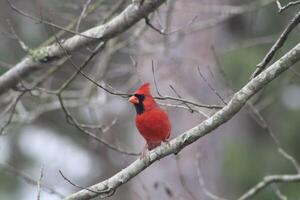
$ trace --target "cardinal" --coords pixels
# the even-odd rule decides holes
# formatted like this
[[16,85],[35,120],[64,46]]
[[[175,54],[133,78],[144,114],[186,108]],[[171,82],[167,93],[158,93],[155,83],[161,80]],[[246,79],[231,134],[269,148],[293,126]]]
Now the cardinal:
[[167,140],[170,136],[171,128],[168,116],[166,112],[158,106],[150,92],[149,83],[145,83],[139,87],[129,99],[128,101],[134,105],[136,112],[136,126],[141,135],[143,136],[146,141],[145,149],[142,154],[143,155],[147,150],[151,150],[155,148],[161,144],[161,142],[167,142]]

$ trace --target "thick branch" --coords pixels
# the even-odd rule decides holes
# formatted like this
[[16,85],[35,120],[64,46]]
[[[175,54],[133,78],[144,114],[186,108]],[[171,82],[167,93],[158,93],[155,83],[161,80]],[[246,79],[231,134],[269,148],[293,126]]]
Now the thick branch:
[[249,82],[243,88],[233,95],[232,99],[228,103],[228,104],[209,118],[205,120],[200,124],[182,134],[169,142],[169,144],[164,144],[158,147],[145,156],[145,158],[137,160],[130,165],[113,176],[89,188],[89,190],[100,192],[96,194],[86,190],[82,190],[65,198],[65,200],[85,200],[93,198],[101,193],[104,195],[115,190],[120,186],[124,184],[148,167],[154,162],[168,155],[178,152],[185,147],[190,144],[209,133],[232,118],[245,104],[248,100],[262,88],[290,67],[295,63],[300,60],[300,43],[271,66]]
[[[138,9],[135,5],[131,4],[121,13],[106,23],[92,28],[84,32],[80,35],[76,35],[68,39],[61,43],[63,47],[66,51],[71,52],[78,50],[83,47],[96,42],[105,42],[110,39],[127,30],[136,23],[158,8],[158,7],[167,0],[151,0],[145,1]],[[13,87],[23,78],[27,76],[31,73],[38,70],[50,65],[45,65],[45,63],[51,63],[51,61],[59,59],[65,56],[65,52],[56,44],[46,46],[32,52],[32,55],[29,55],[22,60],[0,77],[0,95],[9,89]],[[84,38],[82,35],[88,36]]]

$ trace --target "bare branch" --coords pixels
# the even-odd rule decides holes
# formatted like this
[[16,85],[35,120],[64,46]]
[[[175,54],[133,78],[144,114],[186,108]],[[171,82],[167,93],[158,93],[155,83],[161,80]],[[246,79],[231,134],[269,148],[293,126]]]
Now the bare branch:
[[273,183],[280,183],[285,182],[283,183],[296,182],[300,182],[300,174],[297,174],[293,175],[272,175],[264,177],[262,181],[257,184],[249,190],[239,198],[236,200],[244,200],[248,199],[252,197],[262,190],[268,186]]
[[216,4],[206,5],[205,4],[200,7],[200,11],[202,12],[220,14],[228,14],[233,15],[242,14],[248,12],[252,12],[258,9],[260,9],[264,6],[266,6],[274,2],[274,0],[257,0],[246,3],[239,5],[220,5]]
[[216,95],[226,106],[227,103],[226,102],[215,88],[212,86],[201,72],[199,65],[198,67],[198,71],[201,77],[204,81],[206,83],[207,83],[208,86]]
[[[179,98],[168,96],[157,96],[159,97],[154,97],[155,99],[162,100],[172,100],[195,106],[200,107],[211,109],[220,109],[224,106],[216,105],[211,105],[203,104],[180,98],[179,96]],[[103,86],[93,79],[88,75],[83,72],[73,63],[73,67],[77,69],[79,73],[98,87],[102,89],[108,93],[113,95],[120,96],[126,98],[127,98],[133,94],[124,93],[116,91],[113,91]]]
[[[271,66],[249,82],[240,90],[234,94],[228,104],[209,118],[205,120],[200,124],[178,136],[167,144],[163,144],[155,149],[146,154],[144,158],[141,158],[135,161],[127,167],[109,178],[95,185],[90,187],[90,189],[100,192],[110,190],[112,191],[124,184],[148,167],[156,161],[173,153],[177,153],[190,144],[196,141],[200,138],[210,133],[233,117],[246,103],[251,97],[270,82],[292,66],[292,65],[300,60],[300,42],[291,50]],[[82,200],[91,199],[98,195],[84,190],[82,190],[65,198],[65,200]],[[300,181],[300,176],[287,175],[285,176],[273,176],[267,179],[265,184],[269,184],[273,181]]]
[[25,92],[22,92],[18,95],[14,101],[14,103],[12,105],[12,109],[8,119],[7,122],[2,125],[1,126],[0,131],[0,135],[4,134],[5,129],[9,126],[12,121],[13,117],[15,113],[16,107],[18,103],[21,100],[22,96],[28,91],[23,91]]
[[79,27],[81,23],[82,19],[86,17],[86,15],[88,8],[91,3],[91,0],[87,0],[84,5],[81,13],[77,22],[75,30],[76,30],[77,33],[79,31]]
[[299,24],[300,20],[300,13],[299,11],[289,23],[280,36],[263,59],[256,67],[257,67],[253,74],[252,73],[251,78],[255,77],[256,76],[263,71],[274,56],[277,51],[281,48],[287,39],[292,30]]
[[58,98],[63,111],[65,112],[67,122],[72,125],[74,126],[81,131],[93,139],[99,142],[104,145],[110,149],[114,150],[115,151],[126,155],[135,156],[139,155],[139,153],[133,152],[129,152],[119,148],[111,144],[103,139],[98,137],[91,132],[87,130],[84,129],[71,114],[64,105],[62,98],[60,94],[57,94],[57,96]]
[[180,165],[180,159],[179,155],[176,155],[176,163],[178,171],[179,177],[180,182],[182,186],[187,193],[193,200],[197,200],[198,199],[193,193],[189,187],[188,187],[183,175],[183,172]]
[[113,195],[115,191],[111,192],[109,190],[106,194],[106,192],[100,192],[102,193],[94,191],[88,188],[83,187],[78,185],[74,183],[63,174],[61,170],[59,170],[60,175],[62,176],[64,180],[65,180],[73,186],[80,189],[86,190],[90,192],[94,193],[100,196],[101,194],[101,198],[105,198]]
[[[16,98],[12,100],[12,102],[8,107],[7,105],[7,109],[5,109],[4,113],[11,109],[11,112],[9,116],[7,122],[2,125],[1,126],[0,131],[0,135],[4,133],[5,129],[13,122],[13,118],[16,110],[17,105],[21,100],[22,97],[28,92],[33,92],[31,91],[44,81],[52,74],[58,69],[59,65],[49,69],[48,70],[45,74],[40,77],[34,82],[30,88],[28,88],[24,86],[23,87],[20,94],[18,94]],[[29,117],[28,115],[27,117]]]
[[182,31],[194,23],[198,16],[194,16],[190,21],[183,26],[175,30],[168,32],[165,31],[165,29],[159,29],[157,28],[151,23],[149,18],[147,17],[145,17],[145,23],[153,30],[162,35],[169,35]]
[[[184,109],[190,112],[191,112],[191,109],[186,106],[173,104],[161,103],[157,103],[160,105],[166,107],[177,108]],[[206,118],[209,118],[209,115],[199,109],[193,109],[193,112],[198,113],[202,115]]]
[[288,200],[288,198],[283,194],[282,193],[276,184],[273,184],[272,187],[274,190],[277,197],[281,200]]
[[295,168],[298,173],[300,173],[300,166],[296,159],[286,152],[282,147],[279,141],[275,135],[272,129],[268,124],[261,114],[259,112],[252,103],[248,102],[247,105],[251,110],[251,115],[260,127],[264,129],[270,136],[274,142],[277,147],[278,152],[286,159],[291,162],[291,163]]
[[300,0],[290,2],[287,4],[283,6],[281,4],[279,0],[276,0],[276,3],[278,8],[278,12],[280,13],[287,9],[288,8],[295,5],[300,4]]
[[[169,85],[169,86],[176,95],[180,98],[181,98],[181,96],[175,89],[172,85]],[[187,103],[183,102],[183,105],[184,103],[189,110],[191,114],[192,113],[194,112],[194,109],[191,108]]]
[[152,59],[151,65],[152,63],[152,73],[155,87],[157,94],[161,97],[162,96],[158,89],[156,78],[155,73],[154,61]]
[[96,37],[93,37],[79,33],[63,27],[55,24],[51,22],[44,20],[40,18],[35,17],[19,9],[14,5],[9,1],[11,0],[7,0],[8,3],[12,10],[23,16],[31,19],[32,20],[36,21],[36,22],[45,24],[50,26],[64,31],[67,32],[84,37],[91,39],[96,39]]
[[28,52],[30,49],[29,48],[25,43],[25,41],[24,43],[16,33],[15,29],[14,28],[10,22],[11,21],[7,20],[7,23],[10,28],[12,33],[14,37],[18,42],[23,50],[26,52]]
[[[99,0],[95,1],[88,7],[86,12],[86,16],[89,15],[97,10],[97,8],[105,1],[103,0]],[[51,37],[41,44],[39,47],[44,47],[42,46],[48,45],[55,41],[55,37],[61,38],[66,32],[67,31],[61,30],[56,34],[56,36]],[[75,18],[65,27],[65,28],[69,30],[73,29],[76,25],[78,22],[80,16]],[[103,22],[102,20],[101,23]]]
[[[31,185],[37,186],[38,185],[38,181],[33,179],[32,176],[31,176],[20,171],[14,167],[6,164],[0,163],[0,167],[5,171],[11,174],[20,178],[26,182],[27,183]],[[42,183],[40,183],[40,187],[45,191],[51,194],[54,194],[61,198],[62,198],[66,195],[64,195],[57,191]]]
[[[109,90],[109,89],[103,86],[83,72],[72,60],[68,52],[58,40],[57,41],[58,45],[61,47],[67,56],[66,56],[74,68],[76,68],[77,71],[74,76],[78,74],[76,73],[78,72],[82,75],[87,79],[97,86],[105,91],[110,94],[120,96],[126,98],[127,98],[133,94],[122,93],[117,91],[115,91]],[[185,104],[190,104],[199,107],[201,107],[213,109],[218,109],[222,108],[222,106],[216,105],[207,105],[198,103],[183,99],[179,96],[179,98],[172,97],[168,96],[161,96],[157,97],[153,97],[156,99],[163,100],[173,100],[181,102]],[[90,58],[91,58],[96,54],[92,54]],[[85,63],[81,66],[85,67]],[[91,60],[88,57],[87,61]]]
[[[300,173],[300,166],[299,164],[294,157],[287,153],[281,146],[280,142],[275,135],[272,129],[268,124],[264,118],[260,113],[258,109],[254,106],[252,102],[248,101],[247,104],[246,102],[247,108],[249,108],[251,112],[250,115],[256,122],[259,126],[267,132],[274,142],[276,146],[279,153],[286,159],[291,162],[291,163],[295,168],[298,173]],[[220,71],[220,72],[225,80],[225,83],[230,89],[231,85],[231,84],[226,77],[225,72],[224,72],[219,64],[219,60],[218,59],[215,51],[214,48],[212,48],[217,64],[218,62],[218,67]],[[290,69],[293,70],[293,68]],[[231,93],[233,93],[232,90]]]
[[105,45],[104,43],[100,43],[91,54],[82,64],[81,66],[76,68],[77,69],[76,71],[55,93],[62,93],[64,89],[70,85],[70,84],[76,77],[90,62],[104,47]]
[[42,166],[40,175],[37,186],[38,187],[37,200],[40,200],[41,187],[41,183],[43,176],[44,167]]
[[[137,10],[133,4],[131,4],[125,8],[123,12],[106,23],[92,28],[80,34],[87,36],[88,38],[82,36],[78,34],[64,41],[61,45],[69,52],[73,52],[79,49],[92,43],[99,42],[105,42],[117,36],[128,29],[156,9],[167,0],[152,0],[144,3]],[[27,77],[31,73],[35,71],[43,69],[43,63],[50,63],[55,60],[59,59],[66,56],[64,50],[62,50],[60,46],[55,43],[55,44],[43,47],[40,48],[34,51],[32,55],[28,55],[20,62],[15,65],[15,66],[0,77],[0,94],[2,94],[9,89],[16,85],[22,78]]]
[[196,154],[196,159],[195,159],[197,171],[198,180],[201,188],[206,196],[210,198],[210,199],[217,200],[227,200],[227,199],[220,197],[214,194],[210,191],[207,188],[203,179],[203,176],[200,168],[200,164],[199,160],[200,158],[200,154],[198,154],[200,153]]
[[203,9],[199,12],[210,12],[210,13],[214,12],[218,12],[221,14],[214,14],[213,17],[207,20],[202,21],[202,20],[197,23],[194,23],[193,27],[191,27],[191,30],[187,32],[189,33],[193,33],[213,27],[224,22],[228,20],[233,16],[243,14],[257,10],[262,8],[262,7],[274,2],[274,0],[260,0],[256,1],[252,1],[252,2],[237,6],[228,5],[224,5],[220,6],[220,5],[215,6],[209,5],[210,6],[201,5],[203,6],[199,7]]
[[295,168],[296,169],[298,174],[300,174],[300,168],[299,164],[294,157],[289,154],[281,148],[278,148],[278,152],[285,158],[292,163]]
[[162,100],[172,100],[180,102],[187,104],[193,105],[193,106],[206,108],[211,109],[220,109],[224,106],[218,105],[213,105],[203,104],[191,101],[186,99],[178,98],[170,96],[164,96],[160,97],[154,97],[155,99]]
[[0,67],[8,69],[12,67],[12,65],[0,60]]
[[137,179],[140,183],[140,184],[146,195],[146,200],[151,200],[151,196],[150,192],[147,187],[144,183],[142,179],[143,178],[141,178],[138,176],[137,175]]

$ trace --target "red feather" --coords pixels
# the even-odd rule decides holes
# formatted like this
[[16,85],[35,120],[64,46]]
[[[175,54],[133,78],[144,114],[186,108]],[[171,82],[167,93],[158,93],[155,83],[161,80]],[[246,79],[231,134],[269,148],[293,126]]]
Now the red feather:
[[135,107],[137,112],[136,119],[136,126],[142,136],[143,136],[147,143],[147,148],[150,150],[160,145],[162,141],[167,141],[170,135],[171,129],[169,119],[167,113],[158,106],[152,96],[149,87],[149,83],[145,83],[133,93],[135,94],[128,99]]

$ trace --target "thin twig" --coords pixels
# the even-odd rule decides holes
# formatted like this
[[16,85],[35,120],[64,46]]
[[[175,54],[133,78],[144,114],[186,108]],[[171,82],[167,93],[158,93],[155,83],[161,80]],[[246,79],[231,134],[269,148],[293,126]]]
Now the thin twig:
[[138,176],[137,175],[137,179],[140,183],[140,184],[146,195],[146,199],[149,200],[151,200],[151,194],[144,182],[143,179]]
[[14,101],[14,103],[12,105],[12,110],[10,114],[6,123],[3,124],[5,125],[1,125],[0,131],[0,135],[4,134],[5,129],[9,126],[12,121],[16,108],[16,107],[18,103],[22,97],[27,91],[24,91],[22,92],[18,95]]
[[[169,86],[174,93],[180,98],[182,98],[180,94],[178,93],[172,85],[169,85]],[[189,109],[190,113],[193,113],[194,111],[194,109],[190,108],[192,107],[188,105],[188,104],[184,102],[182,103],[186,105],[185,106]]]
[[12,33],[14,37],[18,42],[23,50],[26,52],[28,52],[30,49],[20,38],[16,33],[15,29],[14,28],[10,22],[11,21],[7,19],[7,23],[10,28]]
[[76,32],[80,31],[79,30],[79,27],[81,23],[82,19],[86,17],[86,14],[89,6],[91,2],[91,0],[87,0],[84,5],[81,13],[79,17],[75,28]]
[[288,198],[282,193],[277,185],[278,184],[272,184],[272,187],[275,192],[276,196],[281,200],[288,200]]
[[72,34],[81,36],[86,38],[93,39],[97,39],[97,38],[89,36],[87,36],[83,34],[77,32],[55,24],[53,23],[31,15],[19,9],[14,5],[9,1],[11,0],[7,0],[8,3],[11,9],[19,14],[28,18],[39,23],[42,23],[52,27],[58,29],[65,31]]
[[295,76],[299,77],[300,79],[300,71],[299,73],[296,69],[292,68],[291,69],[291,70]]
[[292,163],[296,170],[299,175],[300,173],[300,166],[296,159],[285,151],[284,149],[280,148],[278,148],[278,152],[285,158]]
[[40,195],[41,191],[41,183],[43,176],[44,167],[42,166],[40,175],[37,186],[38,187],[37,200],[40,200],[40,197],[41,193]]
[[176,155],[175,160],[176,158],[176,164],[179,176],[179,179],[181,184],[184,189],[193,200],[197,200],[198,199],[193,193],[189,187],[188,187],[183,175],[183,172],[180,165],[180,159],[179,155]]
[[82,128],[75,118],[74,118],[65,106],[63,102],[62,98],[60,94],[57,94],[58,99],[60,103],[62,109],[65,114],[67,122],[71,125],[75,126],[78,129],[93,139],[99,142],[110,149],[114,150],[115,151],[126,155],[135,156],[139,155],[139,153],[126,151],[115,146],[111,144],[103,139],[98,137],[91,132]]
[[162,100],[172,100],[188,104],[198,107],[206,108],[211,109],[220,109],[224,107],[220,105],[213,105],[203,104],[191,101],[186,99],[178,98],[170,96],[164,96],[162,97],[154,97],[155,99]]
[[[165,106],[165,107],[178,108],[188,110],[190,113],[190,108],[186,107],[187,106],[172,104],[162,103],[158,103],[158,105]],[[193,112],[198,113],[202,115],[206,118],[209,118],[210,116],[199,109],[193,109]]]
[[[251,112],[250,115],[260,127],[266,131],[269,135],[275,144],[279,153],[286,159],[290,161],[297,171],[299,174],[300,172],[300,166],[296,159],[286,152],[282,147],[279,140],[277,138],[273,131],[264,118],[260,113],[256,107],[249,101],[246,102],[247,108],[249,108]],[[231,87],[231,83],[229,82],[227,77],[226,77],[225,73],[220,65],[218,58],[215,51],[214,52],[214,48],[212,48],[216,61],[218,64],[217,66],[220,72],[220,74],[222,74],[225,81],[225,83],[229,89]],[[234,93],[232,92],[234,91],[230,90],[231,93]]]
[[[74,73],[74,76],[76,76],[78,72],[82,75],[87,79],[108,93],[114,95],[121,96],[125,98],[127,98],[132,95],[130,95],[125,93],[122,93],[114,92],[106,88],[99,84],[98,83],[83,72],[82,71],[73,61],[71,58],[70,54],[62,45],[58,39],[57,37],[56,40],[56,41],[59,46],[64,52],[67,58],[73,67],[77,70],[76,75]],[[91,54],[91,55],[82,66],[85,67],[88,62],[89,64],[89,62],[97,53],[98,52],[97,49],[99,50],[102,48],[102,45],[99,45],[98,48],[96,48],[96,51]]]
[[62,93],[64,89],[70,85],[70,84],[76,77],[91,61],[100,51],[104,49],[105,45],[104,43],[100,43],[91,54],[82,64],[76,72],[74,72],[72,76],[63,84],[62,85],[57,91],[56,93]]
[[121,0],[116,3],[114,5],[111,9],[111,12],[106,16],[104,18],[102,22],[103,23],[107,22],[107,21],[115,15],[120,8],[122,8],[122,7],[126,2],[128,0]]
[[13,65],[10,64],[0,60],[0,67],[7,69],[10,69]]
[[258,183],[253,187],[250,189],[240,197],[236,200],[244,200],[249,199],[268,186],[273,183],[285,183],[296,182],[300,182],[300,174],[297,174],[293,175],[272,175],[266,176]]
[[23,87],[21,93],[17,96],[15,100],[12,100],[12,102],[7,108],[5,111],[6,112],[11,109],[13,109],[12,110],[8,118],[8,120],[5,124],[1,126],[0,133],[0,135],[4,133],[5,129],[12,123],[13,119],[16,109],[16,107],[18,103],[25,94],[25,93],[29,92],[31,95],[32,90],[36,89],[38,85],[45,81],[47,78],[57,70],[59,69],[59,65],[58,65],[55,67],[51,68],[34,82],[31,87],[32,88],[28,88],[24,86]]
[[300,20],[300,10],[289,23],[275,43],[263,59],[256,67],[257,67],[253,74],[252,74],[250,78],[252,79],[255,77],[265,69],[268,64],[274,56],[277,51],[283,46],[288,37],[288,36],[295,27],[299,24]]
[[[102,195],[101,196],[100,198],[104,198],[112,196],[115,192],[115,190],[111,191],[111,190],[106,191],[102,191],[100,192],[89,189],[90,188],[80,186],[74,183],[63,174],[61,170],[59,170],[59,172],[63,179],[67,181],[70,184],[75,187],[80,189],[89,191],[90,192],[94,193],[98,195]],[[106,196],[103,196],[104,195]]]
[[289,3],[283,6],[281,4],[279,0],[276,0],[276,3],[278,8],[278,12],[280,13],[287,9],[288,8],[295,5],[300,4],[300,0],[296,1],[289,2]]
[[[55,37],[61,38],[66,32],[67,31],[61,30],[56,34],[57,35],[51,37],[41,44],[38,48],[40,48],[50,44],[55,41]],[[94,3],[89,6],[86,12],[86,16],[91,14],[97,10],[97,8],[106,0],[95,0]],[[78,16],[69,23],[66,27],[66,29],[71,30],[75,27],[79,19],[79,16]]]
[[209,197],[210,199],[217,200],[227,200],[227,199],[220,197],[214,194],[210,191],[208,189],[205,184],[201,170],[200,165],[199,158],[200,160],[200,154],[198,153],[196,154],[195,165],[196,165],[198,181],[200,185],[202,191],[204,192],[205,196]]
[[[113,95],[120,96],[126,98],[130,97],[133,94],[123,93],[112,91],[96,82],[96,81],[80,70],[80,68],[73,62],[65,48],[64,49],[58,40],[56,41],[65,52],[67,54],[67,58],[68,58],[73,67],[77,69],[77,71],[87,79],[108,93]],[[164,96],[162,97],[154,97],[155,99],[164,100],[173,100],[188,104],[193,105],[198,107],[202,107],[212,109],[220,109],[224,106],[216,105],[210,105],[202,104],[194,102],[180,98],[173,97],[169,96]]]
[[[2,163],[0,163],[0,167],[4,170],[2,171],[8,172],[8,173],[20,178],[26,182],[27,183],[31,185],[36,186],[38,185],[38,181],[33,179],[32,176],[28,175],[23,172],[20,171],[14,167],[10,165]],[[53,194],[61,198],[64,198],[65,195],[64,195],[50,187],[45,185],[46,184],[40,183],[40,187],[45,191],[48,193]]]
[[295,168],[298,174],[299,173],[300,175],[300,166],[299,164],[294,157],[287,153],[282,147],[279,141],[271,128],[263,117],[255,107],[252,103],[249,102],[247,105],[252,110],[251,115],[255,120],[259,126],[265,130],[270,136],[274,142],[276,146],[279,153],[286,159],[291,162],[291,163]]
[[155,88],[156,90],[158,95],[161,97],[162,96],[158,89],[156,78],[155,73],[154,61],[152,59],[151,65],[152,63],[152,72]]
[[226,106],[227,103],[222,97],[219,93],[209,82],[201,72],[200,68],[198,65],[198,70],[199,74],[204,81],[207,85],[216,95]]
[[[76,35],[72,37],[65,39],[63,45],[69,52],[74,52],[79,50],[95,42],[106,42],[109,40],[118,36],[133,26],[139,21],[163,4],[167,0],[151,0],[153,1],[148,1],[143,4],[137,11],[132,4],[129,5],[125,8],[117,15],[107,22],[103,24],[94,26],[84,32],[85,35],[96,37],[97,38],[93,39],[85,38],[79,35]],[[14,68],[7,71],[0,77],[0,94],[2,94],[14,86],[22,79],[26,77],[34,71],[38,71],[44,69],[43,67],[38,67],[45,63],[52,63],[52,61],[65,57],[65,53],[60,49],[56,43],[54,44],[42,47],[36,50],[34,56],[28,55],[18,63],[16,64]]]
[[185,29],[194,23],[198,17],[199,16],[194,16],[190,21],[183,26],[177,29],[172,31],[166,32],[165,29],[159,29],[157,28],[151,23],[149,18],[147,17],[143,18],[145,19],[145,23],[152,29],[156,32],[162,35],[170,35],[181,31]]

